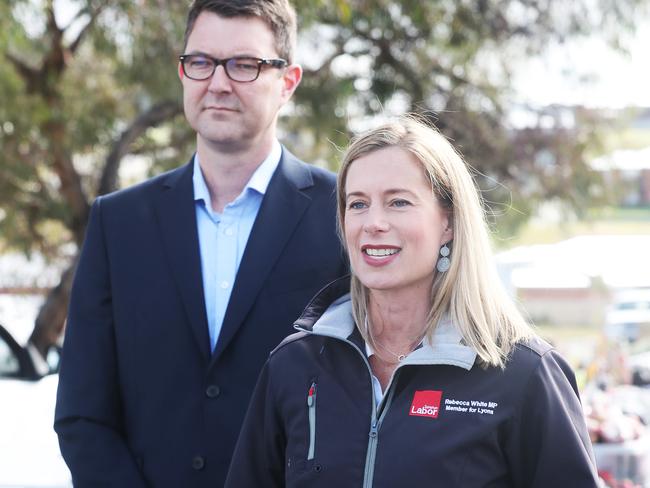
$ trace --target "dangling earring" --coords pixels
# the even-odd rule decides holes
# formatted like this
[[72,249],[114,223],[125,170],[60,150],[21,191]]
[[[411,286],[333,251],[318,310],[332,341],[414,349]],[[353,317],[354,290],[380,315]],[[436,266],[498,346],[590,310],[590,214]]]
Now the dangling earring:
[[445,243],[440,249],[440,253],[441,257],[438,259],[436,267],[437,270],[442,273],[446,272],[450,267],[450,260],[449,258],[450,250]]

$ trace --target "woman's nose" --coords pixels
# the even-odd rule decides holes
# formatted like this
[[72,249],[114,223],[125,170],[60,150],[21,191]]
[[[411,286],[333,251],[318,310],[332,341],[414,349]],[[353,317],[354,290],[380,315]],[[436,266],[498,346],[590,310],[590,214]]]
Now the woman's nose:
[[390,227],[389,223],[383,210],[377,207],[373,208],[371,207],[365,216],[367,217],[364,223],[364,231],[369,233],[382,232],[387,231]]

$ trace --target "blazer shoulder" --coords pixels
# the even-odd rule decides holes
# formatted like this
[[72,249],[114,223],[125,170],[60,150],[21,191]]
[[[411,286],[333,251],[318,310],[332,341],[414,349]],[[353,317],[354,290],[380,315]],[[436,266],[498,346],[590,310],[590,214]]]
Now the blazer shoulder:
[[337,177],[336,173],[326,168],[321,167],[314,164],[307,163],[300,161],[301,164],[308,168],[313,177],[317,181],[322,181],[329,185],[335,185]]
[[162,188],[171,187],[188,180],[191,188],[192,174],[192,159],[190,162],[184,165],[160,174],[133,185],[96,198],[103,203],[116,204],[120,202],[128,202],[134,199],[140,199],[144,195],[157,192]]
[[312,186],[331,189],[335,187],[336,183],[336,174],[328,169],[304,162],[294,155],[284,147],[283,148],[281,164],[282,170],[287,178],[295,183],[298,188],[306,188]]

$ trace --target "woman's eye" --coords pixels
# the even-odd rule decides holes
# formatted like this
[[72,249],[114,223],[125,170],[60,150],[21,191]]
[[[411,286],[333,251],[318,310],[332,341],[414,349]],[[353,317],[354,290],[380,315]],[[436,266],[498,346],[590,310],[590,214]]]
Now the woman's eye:
[[352,201],[348,206],[349,209],[362,209],[366,207],[365,203],[361,201]]

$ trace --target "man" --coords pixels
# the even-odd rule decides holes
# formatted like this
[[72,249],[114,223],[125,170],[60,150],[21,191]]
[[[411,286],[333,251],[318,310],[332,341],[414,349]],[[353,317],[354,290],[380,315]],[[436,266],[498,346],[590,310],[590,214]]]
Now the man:
[[92,211],[72,293],[54,422],[63,455],[71,470],[75,486],[154,487],[217,487],[223,484],[233,448],[259,371],[272,348],[291,332],[293,322],[318,288],[346,272],[346,266],[335,232],[334,175],[300,162],[276,141],[277,111],[289,100],[301,79],[301,67],[292,63],[295,34],[295,15],[286,0],[195,0],[188,17],[184,55],[180,57],[179,74],[183,86],[185,117],[197,133],[197,154],[187,165],[129,189],[96,199]]

